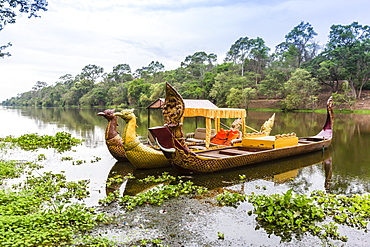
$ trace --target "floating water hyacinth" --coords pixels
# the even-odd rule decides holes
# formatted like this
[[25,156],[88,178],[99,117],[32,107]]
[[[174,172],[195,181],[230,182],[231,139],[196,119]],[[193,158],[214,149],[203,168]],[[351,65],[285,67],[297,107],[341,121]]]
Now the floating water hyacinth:
[[74,146],[81,144],[83,140],[72,137],[70,133],[64,132],[56,132],[55,136],[45,135],[41,135],[41,136],[36,133],[30,134],[25,134],[17,138],[10,136],[4,138],[0,138],[0,141],[13,143],[14,144],[25,150],[35,150],[39,148],[55,148],[58,152],[62,152],[70,150]]

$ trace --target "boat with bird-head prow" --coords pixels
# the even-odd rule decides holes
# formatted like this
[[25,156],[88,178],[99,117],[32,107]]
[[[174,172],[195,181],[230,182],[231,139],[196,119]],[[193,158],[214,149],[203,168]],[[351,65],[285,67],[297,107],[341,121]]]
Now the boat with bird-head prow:
[[242,141],[231,146],[223,147],[197,152],[192,152],[187,145],[183,133],[181,120],[185,110],[181,95],[168,83],[166,85],[166,98],[163,113],[165,121],[164,126],[149,128],[150,131],[155,138],[164,154],[171,164],[180,171],[184,173],[203,173],[212,172],[279,159],[291,156],[304,154],[325,149],[331,144],[333,133],[334,116],[333,111],[333,101],[331,96],[327,102],[327,116],[326,121],[321,131],[317,135],[306,137],[297,137],[295,133],[291,133],[272,136],[257,133],[248,134],[243,131]]

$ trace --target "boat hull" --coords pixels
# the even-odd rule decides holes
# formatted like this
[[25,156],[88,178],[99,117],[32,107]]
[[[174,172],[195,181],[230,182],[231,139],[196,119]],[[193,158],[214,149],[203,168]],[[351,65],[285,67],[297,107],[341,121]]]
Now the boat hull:
[[157,168],[170,167],[171,165],[161,151],[154,150],[154,149],[144,145],[144,144],[140,143],[140,144],[133,148],[134,149],[126,150],[126,156],[130,163],[139,169],[152,169]]
[[[299,144],[295,146],[265,150],[249,149],[241,147],[233,147],[203,152],[193,153],[177,148],[175,152],[170,155],[171,156],[170,161],[173,166],[179,170],[195,173],[206,173],[218,171],[237,167],[259,163],[307,153],[325,149],[331,144],[331,139],[329,140],[324,140],[306,144]],[[215,156],[224,156],[219,158]],[[230,155],[226,158],[226,154]],[[213,154],[214,158],[211,157]]]
[[119,161],[123,162],[127,162],[128,160],[126,153],[122,146],[122,140],[120,136],[118,135],[115,136],[115,137],[108,140],[106,140],[106,145],[108,149],[108,150],[113,157]]

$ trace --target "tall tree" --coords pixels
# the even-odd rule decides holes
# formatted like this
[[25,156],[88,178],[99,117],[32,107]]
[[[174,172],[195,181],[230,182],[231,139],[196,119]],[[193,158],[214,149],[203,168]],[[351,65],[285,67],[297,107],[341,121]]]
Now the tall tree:
[[38,91],[47,86],[47,83],[46,82],[38,81],[37,82],[32,88],[34,91]]
[[125,82],[132,80],[131,69],[129,64],[120,64],[116,66],[115,66],[109,76],[113,78],[116,82],[120,83]]
[[83,68],[81,73],[80,75],[80,79],[86,79],[91,81],[95,83],[98,78],[103,74],[104,70],[102,67],[96,65],[90,64],[88,65],[87,65]]
[[59,81],[56,82],[59,83],[60,83],[64,85],[68,88],[72,87],[76,80],[75,79],[71,74],[66,74],[64,75],[59,77]]
[[147,69],[149,74],[154,74],[159,72],[163,72],[165,67],[163,64],[157,61],[153,61],[148,65]]
[[241,67],[241,74],[243,77],[244,73],[244,64],[248,54],[250,50],[250,45],[249,38],[247,37],[241,37],[232,45],[226,55],[225,62],[232,62],[235,64],[239,64]]
[[265,45],[265,41],[262,38],[258,37],[256,39],[252,39],[248,42],[250,42],[250,51],[249,56],[250,60],[249,62],[249,66],[251,69],[256,75],[256,84],[258,84],[259,80],[257,79],[262,78],[263,71],[267,64],[268,63],[269,55],[270,48]]
[[208,71],[209,71],[216,65],[217,59],[217,55],[213,53],[207,54],[206,52],[202,51],[200,52],[196,52],[192,55],[188,55],[185,59],[181,64],[181,67],[185,68],[195,77],[199,78],[203,78],[204,74]]
[[147,99],[150,92],[149,91],[151,84],[144,81],[144,79],[135,79],[135,80],[128,82],[128,92],[127,90],[129,104],[132,106],[145,106],[145,103],[148,103],[143,101],[144,105],[142,105],[140,100],[143,94],[147,96]]
[[[0,0],[0,31],[8,24],[15,24],[18,13],[24,13],[29,14],[27,18],[35,17],[39,17],[37,12],[41,10],[46,11],[46,7],[48,4],[46,0]],[[0,58],[4,58],[6,56],[10,56],[10,52],[1,52],[8,47],[12,45],[9,42],[8,44],[0,46]]]
[[300,68],[301,64],[310,60],[314,58],[317,54],[319,49],[319,45],[314,39],[317,34],[309,22],[302,22],[291,30],[285,37],[285,41],[276,46],[276,50],[275,53],[279,56],[280,60],[284,61],[287,65],[293,68]]
[[140,68],[135,71],[135,77],[138,78],[147,79],[151,76],[164,71],[165,66],[157,61],[152,61],[148,66]]
[[241,74],[243,77],[247,67],[250,67],[249,71],[252,71],[260,75],[262,74],[262,69],[266,66],[269,55],[268,52],[271,50],[265,45],[265,41],[262,38],[258,37],[255,39],[250,39],[247,37],[241,37],[232,45],[226,55],[225,62],[232,62],[237,65],[241,66]]
[[346,80],[349,82],[355,96],[355,97],[360,98],[363,86],[369,81],[370,77],[370,27],[366,25],[365,26],[361,25],[357,21],[349,25],[332,25],[329,35],[329,40],[324,51],[324,55],[334,63],[344,69],[342,79]]
[[[248,73],[244,76],[238,75],[231,72],[223,72],[216,75],[214,79],[215,81],[209,94],[210,98],[212,98],[218,106],[222,107],[227,105],[228,98],[227,98],[231,91],[229,89],[233,88],[241,91],[242,93],[245,88],[251,87],[254,83],[254,73]],[[242,97],[242,94],[239,96]],[[235,90],[232,92],[236,92]]]

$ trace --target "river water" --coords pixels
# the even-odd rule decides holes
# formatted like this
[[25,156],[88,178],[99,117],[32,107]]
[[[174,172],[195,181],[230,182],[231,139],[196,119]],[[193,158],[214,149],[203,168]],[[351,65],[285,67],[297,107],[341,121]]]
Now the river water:
[[[370,115],[348,114],[335,113],[334,137],[331,147],[324,152],[318,152],[301,156],[211,174],[188,177],[193,182],[215,192],[226,189],[247,194],[254,193],[263,193],[268,194],[281,193],[291,189],[298,193],[308,193],[314,190],[324,190],[336,194],[366,194],[370,192]],[[172,169],[142,171],[133,169],[129,164],[116,162],[106,148],[104,135],[107,122],[104,118],[96,115],[101,109],[29,108],[9,108],[1,107],[0,137],[11,135],[17,137],[23,134],[34,133],[52,135],[60,131],[70,132],[74,137],[85,140],[82,145],[75,147],[70,151],[59,153],[52,149],[39,149],[35,151],[23,151],[15,148],[0,154],[0,159],[23,160],[36,160],[39,154],[45,154],[47,160],[37,161],[45,166],[42,171],[64,172],[69,180],[89,179],[91,196],[84,202],[88,205],[97,206],[98,200],[104,198],[107,192],[119,189],[122,194],[134,194],[147,189],[131,181],[118,185],[114,188],[105,186],[107,178],[113,174],[125,174],[132,171],[137,178],[161,173],[165,170],[176,176],[176,171]],[[162,207],[143,207],[125,215],[125,223],[118,227],[109,226],[104,234],[117,238],[121,241],[144,238],[163,238],[165,244],[172,246],[307,246],[320,245],[320,240],[311,236],[305,236],[301,239],[288,242],[280,242],[280,238],[274,235],[268,236],[262,228],[258,229],[254,216],[248,216],[246,212],[252,209],[252,205],[244,202],[237,208],[219,207],[214,204],[214,198],[199,198],[188,200],[177,199],[168,201]],[[290,113],[277,112],[272,135],[293,132],[300,136],[310,136],[319,132],[325,121],[326,114],[312,113]],[[134,110],[138,118],[137,134],[146,139],[148,125],[152,126],[163,125],[161,111],[151,110],[150,117],[146,109]],[[341,226],[339,231],[350,238],[343,246],[369,246],[369,233]],[[257,129],[271,116],[273,112],[248,112],[247,125]],[[183,132],[191,132],[197,127],[204,127],[205,123],[202,118],[190,118],[185,120]],[[62,161],[62,157],[73,157],[73,161],[82,161],[79,166],[72,161]],[[220,241],[217,237],[217,232],[223,232],[226,238]],[[246,182],[240,182],[239,175],[246,174]],[[119,130],[122,132],[124,125],[120,118]],[[225,125],[231,125],[230,120],[225,120]]]

